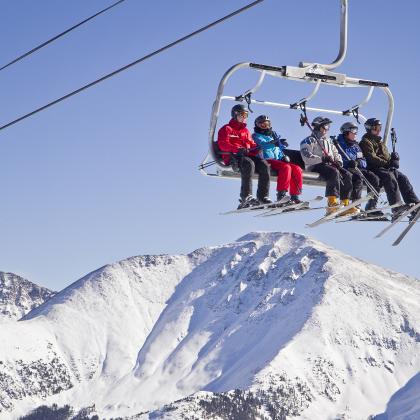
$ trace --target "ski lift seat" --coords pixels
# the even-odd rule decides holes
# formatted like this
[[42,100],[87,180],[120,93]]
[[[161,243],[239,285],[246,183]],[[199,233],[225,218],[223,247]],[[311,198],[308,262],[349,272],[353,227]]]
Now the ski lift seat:
[[[325,187],[325,181],[323,177],[318,173],[305,170],[305,166],[303,161],[299,150],[287,149],[283,152],[290,158],[290,162],[295,164],[299,166],[303,169],[303,181],[304,185],[318,186]],[[240,174],[238,166],[226,165],[222,158],[223,154],[220,150],[218,146],[217,142],[213,142],[213,146],[214,154],[215,159],[221,168],[218,171],[218,175],[222,177],[229,178],[240,178]],[[271,169],[270,172],[271,180],[276,183],[277,177],[277,171]],[[254,175],[254,179],[258,179],[258,175]]]

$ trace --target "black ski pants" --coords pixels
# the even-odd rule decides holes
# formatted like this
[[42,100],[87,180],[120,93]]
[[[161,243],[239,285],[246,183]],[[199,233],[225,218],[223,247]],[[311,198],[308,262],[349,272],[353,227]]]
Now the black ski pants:
[[239,167],[241,175],[241,190],[240,195],[241,199],[245,199],[248,195],[252,195],[252,177],[256,171],[258,174],[258,181],[257,198],[261,200],[269,195],[270,179],[270,166],[267,161],[258,157],[247,156],[241,158],[239,161]]
[[[356,169],[347,169],[352,175],[352,180],[353,188],[351,196],[351,200],[356,200],[361,198],[362,194],[364,179],[362,178],[362,174],[372,186],[377,193],[379,194],[381,187],[381,183],[380,179],[376,174],[369,170],[361,168]],[[366,191],[371,192],[369,187]]]
[[325,196],[331,196],[340,197],[341,200],[350,199],[352,192],[353,188],[352,179],[352,174],[347,170],[342,168],[338,168],[335,166],[323,163],[315,164],[311,169],[311,171],[319,173],[326,181],[326,189]]
[[406,204],[413,203],[417,203],[419,200],[417,196],[414,191],[413,187],[408,179],[408,177],[396,169],[379,168],[371,169],[380,179],[385,190],[388,200],[389,204],[392,205],[400,201],[401,201],[401,194],[403,199]]

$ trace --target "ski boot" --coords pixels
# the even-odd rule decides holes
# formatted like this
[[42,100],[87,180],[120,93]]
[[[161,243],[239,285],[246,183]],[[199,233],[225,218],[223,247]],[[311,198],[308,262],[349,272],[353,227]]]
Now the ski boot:
[[278,203],[286,197],[287,193],[287,191],[285,190],[282,191],[277,191],[277,196],[276,198],[277,202],[273,204],[273,207],[282,207],[290,203],[289,202],[289,201]]
[[325,216],[328,216],[336,212],[340,207],[337,197],[333,196],[327,196],[328,202],[328,207],[327,207]]
[[250,207],[254,207],[255,206],[260,205],[260,201],[252,196],[253,195],[248,195],[248,196],[244,198],[240,198],[239,203],[240,201],[240,203],[237,208],[238,210]]
[[385,218],[386,217],[384,213],[380,210],[372,211],[372,210],[376,209],[377,204],[378,200],[377,198],[371,198],[367,203],[365,207],[365,212],[370,212],[366,215],[369,217],[381,218]]
[[291,204],[301,204],[303,205],[299,206],[299,209],[305,209],[309,208],[309,205],[305,203],[301,200],[300,200],[298,195],[291,195]]
[[259,203],[264,205],[268,204],[272,204],[273,203],[271,199],[268,197],[264,197],[259,199]]
[[[408,217],[409,221],[412,221],[420,211],[420,208],[410,213]],[[415,205],[419,203],[417,203],[412,203],[412,205]]]
[[[353,217],[358,216],[360,213],[360,208],[356,206],[356,207],[349,208],[349,209],[341,213],[340,216],[344,216]],[[350,205],[350,200],[348,199],[343,199],[341,202],[342,206],[345,206],[343,207]]]
[[402,204],[401,206],[396,207],[392,209],[392,216],[391,221],[393,222],[404,212],[409,209],[410,206],[406,204]]

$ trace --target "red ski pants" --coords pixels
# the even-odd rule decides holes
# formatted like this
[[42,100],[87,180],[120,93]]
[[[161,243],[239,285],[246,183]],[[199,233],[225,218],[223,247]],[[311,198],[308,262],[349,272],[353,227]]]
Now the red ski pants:
[[278,174],[277,179],[277,191],[290,191],[290,195],[300,195],[302,191],[302,171],[301,167],[295,164],[273,159],[267,159],[268,162],[273,170],[277,171]]

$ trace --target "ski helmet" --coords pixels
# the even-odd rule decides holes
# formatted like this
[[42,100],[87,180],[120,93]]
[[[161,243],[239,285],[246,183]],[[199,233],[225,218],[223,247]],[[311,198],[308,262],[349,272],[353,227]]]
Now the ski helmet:
[[380,125],[382,125],[380,120],[375,118],[369,118],[364,124],[365,129],[368,131],[369,131],[374,127]]
[[245,105],[240,104],[238,104],[234,106],[233,107],[231,110],[231,117],[234,119],[236,119],[237,115],[243,113],[244,113],[248,114],[248,110]]
[[265,122],[269,122],[271,128],[271,122],[269,117],[265,115],[261,115],[256,118],[254,123],[256,127],[257,126]]
[[358,126],[355,124],[351,122],[345,122],[340,128],[341,133],[346,134],[344,133],[351,132],[356,134],[358,130]]
[[318,116],[313,120],[311,125],[316,129],[322,128],[320,127],[333,123],[331,122],[333,121],[326,117]]

